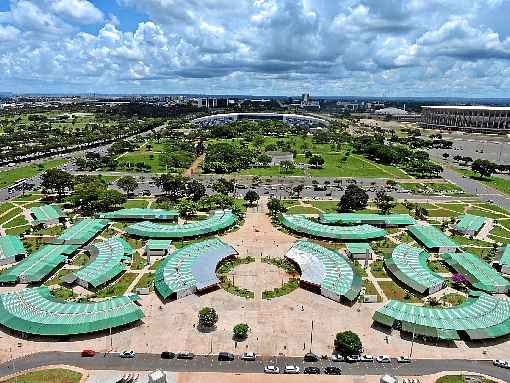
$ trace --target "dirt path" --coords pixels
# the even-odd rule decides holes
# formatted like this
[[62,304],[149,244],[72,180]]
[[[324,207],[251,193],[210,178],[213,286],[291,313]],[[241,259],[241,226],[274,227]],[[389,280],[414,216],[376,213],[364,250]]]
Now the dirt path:
[[196,158],[190,166],[184,173],[185,176],[191,176],[197,173],[199,168],[203,162],[205,158],[205,154],[202,155]]

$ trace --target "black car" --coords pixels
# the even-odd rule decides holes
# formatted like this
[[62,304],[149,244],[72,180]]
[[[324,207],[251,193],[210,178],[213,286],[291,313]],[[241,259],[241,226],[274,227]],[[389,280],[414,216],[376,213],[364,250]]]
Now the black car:
[[171,359],[175,358],[175,353],[168,351],[163,351],[161,354],[161,358],[164,359]]
[[218,356],[218,360],[221,361],[232,361],[234,360],[234,356],[232,353],[226,352],[219,352]]
[[320,374],[320,368],[312,366],[307,366],[309,367],[305,367],[303,371],[304,374]]
[[329,366],[324,369],[324,371],[325,373],[331,375],[341,375],[342,371],[341,368],[333,366]]
[[307,362],[317,362],[319,360],[318,356],[311,352],[304,354],[304,361]]

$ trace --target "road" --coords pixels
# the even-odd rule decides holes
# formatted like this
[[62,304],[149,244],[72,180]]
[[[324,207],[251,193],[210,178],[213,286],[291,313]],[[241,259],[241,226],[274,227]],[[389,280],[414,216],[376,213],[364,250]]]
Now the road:
[[375,375],[388,373],[403,376],[429,375],[443,371],[463,371],[488,375],[510,382],[510,371],[492,365],[492,361],[453,359],[449,360],[439,359],[430,359],[414,360],[409,364],[400,364],[393,360],[388,364],[382,364],[375,362],[364,362],[354,363],[323,361],[312,363],[304,363],[302,358],[280,357],[269,357],[252,362],[242,361],[238,359],[231,362],[218,362],[216,356],[205,355],[196,357],[192,360],[162,360],[158,354],[137,354],[135,359],[123,359],[114,354],[105,355],[99,354],[92,358],[82,358],[79,353],[47,352],[29,355],[0,365],[0,378],[10,374],[14,371],[21,371],[43,366],[61,364],[75,366],[90,370],[143,371],[150,371],[158,369],[177,372],[215,372],[238,373],[262,373],[265,365],[272,364],[279,366],[281,370],[286,365],[298,365],[302,371],[303,367],[312,366],[322,367],[333,365],[340,367],[345,375]]

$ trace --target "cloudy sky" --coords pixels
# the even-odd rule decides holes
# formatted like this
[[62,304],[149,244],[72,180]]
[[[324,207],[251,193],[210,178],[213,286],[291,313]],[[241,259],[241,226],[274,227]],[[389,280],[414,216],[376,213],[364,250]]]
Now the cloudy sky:
[[293,95],[308,91],[313,95],[414,96],[510,97],[510,0],[38,0],[0,0],[0,91],[56,93],[188,93],[278,95]]

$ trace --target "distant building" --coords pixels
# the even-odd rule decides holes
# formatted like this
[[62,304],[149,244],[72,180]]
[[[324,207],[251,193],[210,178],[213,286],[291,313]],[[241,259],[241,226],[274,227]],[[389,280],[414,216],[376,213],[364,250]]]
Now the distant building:
[[510,129],[510,107],[471,106],[422,106],[422,114],[418,126],[423,128],[434,129],[457,130],[481,132],[508,132]]
[[419,119],[420,115],[406,111],[405,109],[401,109],[393,107],[390,107],[377,110],[372,114],[373,117],[386,118],[393,119],[401,121],[415,121]]
[[316,125],[328,126],[329,122],[323,119],[311,116],[294,114],[264,113],[230,113],[226,114],[216,114],[195,119],[191,121],[194,124],[203,127],[228,124],[240,120],[279,120],[293,126],[318,126]]
[[293,158],[293,153],[289,152],[275,151],[268,151],[264,153],[270,157],[271,157],[271,166],[279,166],[281,162],[286,161],[293,161],[294,157]]

